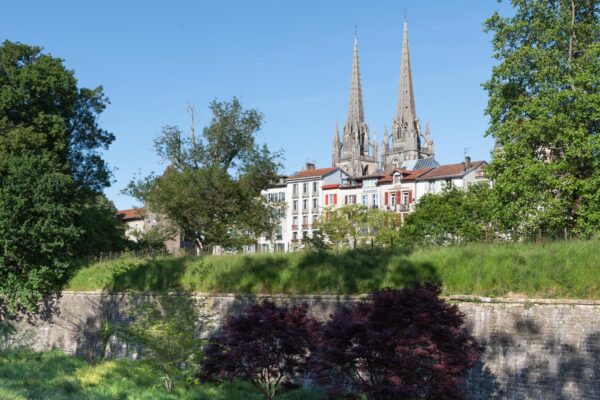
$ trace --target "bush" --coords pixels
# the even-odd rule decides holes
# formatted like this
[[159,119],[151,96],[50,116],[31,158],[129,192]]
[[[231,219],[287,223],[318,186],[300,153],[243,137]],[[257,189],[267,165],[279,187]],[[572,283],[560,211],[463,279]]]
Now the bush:
[[249,381],[263,393],[265,399],[272,400],[281,385],[289,385],[293,379],[308,371],[309,356],[314,347],[322,324],[307,315],[308,306],[304,304],[289,308],[278,307],[275,303],[266,300],[261,303],[249,307],[239,316],[229,317],[218,334],[210,340],[205,352],[201,373],[202,379],[217,380],[240,378]]
[[143,358],[163,374],[164,385],[167,391],[172,391],[177,381],[181,381],[188,377],[192,378],[195,371],[199,366],[203,341],[199,338],[200,330],[199,324],[205,323],[205,318],[199,314],[197,304],[189,294],[183,292],[176,294],[164,294],[146,297],[129,309],[129,316],[133,321],[129,324],[125,324],[116,327],[117,335],[121,335],[126,341],[140,347]]
[[448,304],[439,298],[440,288],[437,284],[401,290],[387,289],[372,294],[366,299],[350,307],[339,309],[325,326],[319,351],[320,365],[318,372],[323,381],[337,383],[350,382],[353,388],[364,394],[371,400],[406,399],[464,399],[461,385],[467,371],[478,359],[479,349],[473,338],[462,329],[463,318],[456,306]]

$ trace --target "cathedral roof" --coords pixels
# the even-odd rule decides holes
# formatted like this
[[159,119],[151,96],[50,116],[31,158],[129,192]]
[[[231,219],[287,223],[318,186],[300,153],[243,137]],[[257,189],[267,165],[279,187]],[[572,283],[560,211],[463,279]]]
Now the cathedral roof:
[[143,208],[139,208],[137,209],[131,209],[119,210],[117,213],[117,218],[123,221],[133,220],[137,219],[141,219],[143,218],[143,214],[146,210]]

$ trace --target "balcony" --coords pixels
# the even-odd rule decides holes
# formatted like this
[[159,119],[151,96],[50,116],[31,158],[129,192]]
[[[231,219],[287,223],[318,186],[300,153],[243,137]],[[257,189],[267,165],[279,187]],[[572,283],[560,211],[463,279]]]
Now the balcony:
[[314,198],[318,198],[319,196],[319,191],[317,190],[312,192],[312,197]]
[[308,192],[303,192],[302,195],[303,198],[308,198],[309,196],[309,192],[307,191]]
[[302,229],[305,230],[303,229],[308,229],[310,228],[310,224],[302,224]]
[[296,224],[292,224],[292,230],[298,230],[298,225]]
[[410,210],[410,206],[407,204],[400,204],[398,207],[399,211],[402,212],[408,212]]
[[298,209],[294,209],[290,212],[292,212],[292,215],[296,215],[300,212],[299,211]]
[[293,199],[297,199],[299,197],[299,193],[295,192],[296,193],[292,193],[292,197]]

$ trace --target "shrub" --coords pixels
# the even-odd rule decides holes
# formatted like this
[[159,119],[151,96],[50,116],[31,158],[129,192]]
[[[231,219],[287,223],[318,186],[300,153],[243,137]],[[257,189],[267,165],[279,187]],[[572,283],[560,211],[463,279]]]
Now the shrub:
[[201,374],[202,379],[217,380],[238,378],[248,380],[261,391],[266,399],[272,399],[282,385],[290,384],[293,378],[307,372],[309,357],[315,345],[322,324],[307,315],[308,306],[304,304],[288,308],[278,307],[275,303],[266,300],[259,304],[249,306],[245,311],[238,316],[228,318],[217,335],[211,339],[205,351]]
[[440,288],[436,284],[400,290],[386,289],[372,294],[366,299],[350,307],[339,309],[325,326],[319,352],[320,364],[318,371],[321,378],[330,382],[350,382],[353,388],[366,395],[368,399],[378,400],[397,399],[464,399],[461,387],[465,374],[478,358],[479,349],[473,338],[462,329],[463,318],[456,306],[448,304],[439,298]]
[[199,337],[200,329],[199,324],[205,324],[207,317],[199,314],[197,304],[193,297],[185,292],[175,294],[161,294],[154,296],[148,296],[132,306],[129,311],[129,316],[133,321],[129,324],[124,324],[116,327],[117,335],[121,335],[126,341],[140,347],[142,357],[154,367],[163,374],[164,385],[167,391],[172,391],[177,381],[185,380],[186,376],[192,377],[195,371],[200,364],[201,350],[203,342]]

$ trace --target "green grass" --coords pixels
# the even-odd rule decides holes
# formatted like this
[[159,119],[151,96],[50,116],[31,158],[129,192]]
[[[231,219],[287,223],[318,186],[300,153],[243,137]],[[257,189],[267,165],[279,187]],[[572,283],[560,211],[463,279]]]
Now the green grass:
[[206,257],[202,258],[124,259],[84,266],[70,280],[66,289],[77,291],[101,290],[120,291],[158,291],[182,289],[203,292],[249,294],[269,293],[296,294],[363,294],[385,287],[403,287],[431,279],[441,281],[446,295],[457,294],[491,296],[521,295],[530,297],[600,299],[600,241],[573,241],[539,244],[479,244],[462,246],[418,249],[414,251],[359,250],[336,253],[304,253],[268,255]]
[[[144,362],[127,360],[107,361],[97,364],[90,364],[80,358],[69,356],[57,350],[41,353],[37,353],[24,349],[17,349],[0,353],[0,400],[34,400],[39,399],[70,400],[80,399],[101,400],[125,399],[136,400],[168,400],[172,399],[217,400],[259,400],[263,398],[251,384],[243,382],[226,383],[218,386],[202,384],[176,388],[174,392],[168,393],[160,386],[162,381],[159,373]],[[295,390],[279,395],[278,400],[316,400],[321,397],[318,391]]]

